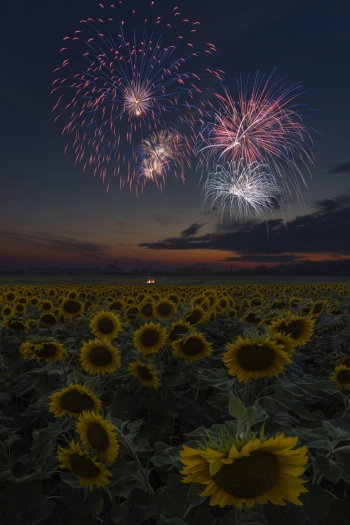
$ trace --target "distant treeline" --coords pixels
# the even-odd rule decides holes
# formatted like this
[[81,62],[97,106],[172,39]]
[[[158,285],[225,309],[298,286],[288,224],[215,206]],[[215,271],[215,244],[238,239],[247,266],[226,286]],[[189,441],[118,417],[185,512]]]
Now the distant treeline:
[[142,268],[135,268],[131,270],[127,270],[117,266],[109,265],[107,267],[81,268],[72,267],[68,268],[52,267],[16,268],[0,265],[0,274],[54,275],[133,275],[156,276],[208,275],[213,276],[236,275],[292,275],[337,276],[350,276],[350,260],[343,260],[309,261],[295,261],[289,264],[281,264],[276,266],[270,267],[261,264],[253,268],[214,270],[210,268],[204,268],[186,267],[174,269],[154,270]]

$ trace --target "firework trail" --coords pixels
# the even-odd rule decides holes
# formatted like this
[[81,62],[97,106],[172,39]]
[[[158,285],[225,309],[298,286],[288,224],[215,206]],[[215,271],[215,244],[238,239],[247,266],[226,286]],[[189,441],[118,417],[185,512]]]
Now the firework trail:
[[143,142],[138,151],[138,155],[140,159],[140,163],[138,167],[138,177],[142,179],[143,183],[150,181],[154,182],[161,189],[167,178],[171,172],[177,177],[181,178],[184,183],[184,173],[185,163],[190,166],[189,157],[191,153],[189,149],[188,142],[184,141],[180,135],[169,130],[163,130],[150,134]]
[[[105,18],[81,20],[81,26],[74,34],[63,38],[65,45],[61,50],[69,55],[56,70],[58,77],[54,80],[52,92],[58,97],[53,111],[60,111],[56,118],[64,121],[63,133],[71,138],[64,151],[71,145],[74,151],[76,163],[83,162],[83,171],[90,165],[104,181],[111,167],[114,176],[120,176],[120,187],[127,183],[132,186],[134,180],[138,181],[135,164],[137,147],[147,135],[171,127],[184,136],[183,128],[192,121],[191,110],[196,93],[200,93],[197,83],[201,77],[187,68],[187,61],[198,55],[189,39],[196,32],[199,22],[190,22],[181,16],[176,6],[172,12],[174,25],[180,24],[181,32],[171,43],[163,42],[165,35],[172,31],[170,23],[164,24],[159,16],[153,17],[153,22],[146,19],[140,32],[136,23],[136,15],[133,9],[134,24],[130,28],[118,15],[121,6],[116,7],[112,4],[109,10],[99,3]],[[211,54],[216,47],[208,42],[203,52]],[[221,78],[219,72],[207,69],[209,73]],[[69,58],[73,50],[75,55]]]
[[255,162],[247,164],[242,160],[236,164],[232,162],[225,166],[221,165],[216,166],[215,172],[210,173],[203,187],[202,192],[204,195],[204,204],[208,198],[212,198],[211,208],[218,202],[219,212],[221,209],[221,225],[225,208],[228,204],[230,211],[230,217],[231,221],[235,217],[243,223],[248,216],[255,213],[260,219],[264,219],[264,213],[269,210],[273,209],[282,196],[283,192],[277,183],[275,178],[269,171],[269,167],[265,165],[261,165]]
[[241,158],[248,165],[254,162],[261,164],[269,164],[271,169],[281,181],[286,194],[291,194],[288,177],[291,174],[291,184],[300,198],[301,190],[299,179],[308,187],[298,165],[313,165],[313,158],[311,150],[313,143],[311,136],[312,129],[303,123],[303,105],[294,103],[295,98],[299,96],[301,84],[289,87],[278,82],[269,83],[274,70],[264,84],[264,76],[259,77],[259,71],[256,75],[251,93],[248,94],[247,85],[243,86],[242,79],[238,82],[238,101],[234,100],[228,88],[222,83],[223,94],[214,92],[217,107],[210,101],[202,103],[201,129],[199,133],[196,148],[202,166],[207,168],[218,163],[239,162]]

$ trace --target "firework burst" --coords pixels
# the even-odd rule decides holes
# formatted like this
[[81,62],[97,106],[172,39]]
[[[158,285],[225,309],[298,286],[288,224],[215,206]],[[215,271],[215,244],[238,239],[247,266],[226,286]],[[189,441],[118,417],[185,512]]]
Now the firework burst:
[[144,139],[138,151],[138,155],[140,159],[140,163],[138,167],[139,172],[138,177],[142,179],[143,183],[150,181],[154,182],[161,189],[167,178],[171,172],[177,177],[181,178],[184,183],[184,176],[185,162],[190,168],[190,148],[189,143],[178,134],[168,130],[160,130],[162,131],[153,133]]
[[[129,28],[118,16],[118,11],[112,3],[109,14],[103,18],[81,20],[81,27],[71,36],[64,37],[65,46],[60,50],[69,55],[56,70],[58,77],[54,80],[52,92],[58,97],[54,109],[60,112],[54,120],[60,119],[64,122],[63,133],[69,135],[70,140],[65,150],[70,146],[74,149],[76,163],[82,162],[84,171],[90,165],[104,181],[110,169],[115,176],[119,176],[121,186],[127,183],[131,186],[134,180],[138,181],[135,164],[137,147],[147,135],[168,128],[177,129],[185,127],[192,121],[191,111],[195,94],[200,92],[197,83],[200,77],[187,68],[187,61],[198,55],[190,39],[196,31],[199,23],[182,18],[176,6],[173,11],[173,24],[163,24],[160,16],[153,18],[153,23],[146,19],[141,30],[136,24],[136,14],[133,10],[134,25]],[[174,30],[173,26],[181,25],[181,34],[165,45],[164,36]],[[216,47],[208,42],[203,52],[212,53]],[[220,72],[206,70],[220,78]],[[105,15],[108,11],[103,5],[99,4]]]
[[211,209],[217,202],[220,213],[221,210],[221,223],[226,206],[229,206],[231,220],[235,217],[243,223],[248,216],[254,214],[262,220],[266,211],[272,210],[281,198],[283,194],[274,177],[269,171],[269,167],[265,165],[261,165],[255,162],[246,165],[242,159],[236,164],[232,162],[226,166],[220,165],[216,166],[215,172],[210,173],[203,187],[202,193],[204,193],[204,204],[208,198],[212,198]]
[[313,162],[311,147],[313,143],[311,136],[312,128],[307,127],[303,121],[303,105],[293,103],[300,94],[301,83],[288,87],[277,82],[270,84],[271,74],[264,84],[264,76],[260,76],[257,72],[250,96],[248,94],[247,85],[243,86],[242,79],[238,82],[238,102],[234,100],[228,88],[222,83],[223,94],[214,92],[217,108],[213,102],[209,101],[202,104],[201,130],[197,142],[196,149],[202,166],[205,165],[207,169],[212,165],[229,162],[237,163],[242,159],[248,166],[253,162],[260,164],[269,164],[271,169],[281,181],[287,194],[291,194],[288,175],[291,175],[291,183],[300,198],[301,190],[299,180],[306,186],[306,182],[301,172],[299,165],[310,166]]

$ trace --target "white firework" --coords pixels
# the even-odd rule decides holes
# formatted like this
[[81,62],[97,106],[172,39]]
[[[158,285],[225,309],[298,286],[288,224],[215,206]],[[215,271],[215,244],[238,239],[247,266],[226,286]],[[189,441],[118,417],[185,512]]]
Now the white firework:
[[237,165],[232,162],[227,164],[227,167],[217,164],[215,172],[210,173],[203,187],[204,199],[203,206],[208,198],[212,198],[211,208],[217,203],[219,211],[221,210],[221,224],[225,208],[228,204],[230,211],[230,221],[235,216],[240,219],[242,223],[250,215],[255,213],[260,219],[264,219],[264,213],[274,208],[277,201],[281,198],[283,193],[276,180],[272,174],[268,171],[268,166],[254,162],[248,164],[244,164],[242,159]]

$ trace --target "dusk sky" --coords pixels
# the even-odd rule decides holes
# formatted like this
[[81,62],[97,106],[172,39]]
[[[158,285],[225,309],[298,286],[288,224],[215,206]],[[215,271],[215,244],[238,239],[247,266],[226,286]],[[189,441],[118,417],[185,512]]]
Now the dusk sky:
[[[148,183],[138,196],[126,186],[121,190],[111,168],[109,191],[90,167],[84,173],[82,163],[75,164],[74,151],[63,152],[68,141],[52,111],[56,98],[50,94],[55,76],[53,72],[63,61],[60,52],[63,37],[75,33],[81,19],[102,16],[98,0],[61,0],[57,2],[42,0],[2,0],[0,10],[1,80],[0,84],[1,130],[0,178],[1,190],[0,217],[0,264],[12,266],[104,266],[115,261],[123,268],[159,268],[193,266],[218,268],[243,267],[303,260],[350,258],[350,102],[350,1],[320,0],[198,0],[156,1],[152,12],[167,15],[177,5],[183,17],[200,23],[196,37],[197,49],[204,48],[207,41],[216,45],[217,53],[199,57],[193,64],[193,70],[200,74],[206,67],[224,70],[226,83],[234,95],[237,90],[236,78],[254,78],[257,70],[268,76],[276,68],[273,78],[289,85],[302,82],[304,92],[297,100],[309,107],[307,124],[315,129],[315,167],[311,169],[312,177],[303,169],[308,188],[303,190],[304,203],[294,197],[280,209],[268,215],[268,222],[249,218],[244,225],[230,221],[227,213],[222,220],[217,210],[211,211],[209,202],[203,207],[200,180],[195,161],[185,173],[185,183],[170,175],[162,191]],[[126,0],[123,9],[141,11],[143,16],[148,0]],[[214,88],[213,78],[203,77],[200,84],[203,94]]]

